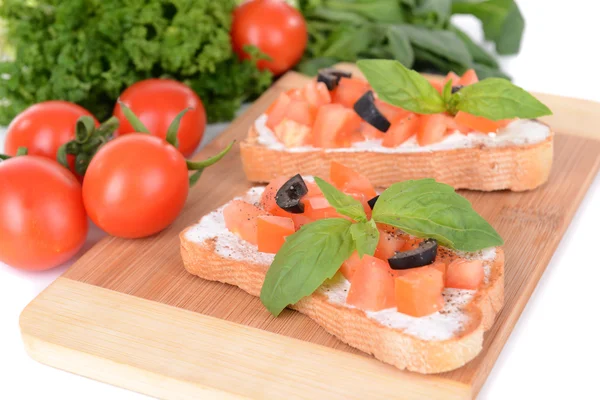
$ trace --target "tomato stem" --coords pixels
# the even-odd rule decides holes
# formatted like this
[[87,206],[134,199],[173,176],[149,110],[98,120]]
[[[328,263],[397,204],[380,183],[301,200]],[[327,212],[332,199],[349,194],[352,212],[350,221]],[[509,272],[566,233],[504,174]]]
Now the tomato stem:
[[234,139],[226,148],[219,153],[214,156],[202,161],[195,161],[185,160],[189,171],[195,171],[189,178],[189,182],[190,188],[197,182],[201,175],[204,169],[214,164],[223,158],[231,149],[235,143]]
[[16,154],[17,158],[19,156],[23,156],[28,154],[28,150],[27,147],[18,147]]
[[150,133],[146,126],[139,119],[131,109],[123,102],[119,100],[118,102],[128,122],[129,122],[136,132],[141,133],[145,133],[149,134]]
[[189,111],[193,109],[189,107],[180,112],[174,119],[170,125],[167,131],[166,137],[166,141],[172,145],[176,148],[178,148],[178,140],[177,136],[180,124],[182,117]]

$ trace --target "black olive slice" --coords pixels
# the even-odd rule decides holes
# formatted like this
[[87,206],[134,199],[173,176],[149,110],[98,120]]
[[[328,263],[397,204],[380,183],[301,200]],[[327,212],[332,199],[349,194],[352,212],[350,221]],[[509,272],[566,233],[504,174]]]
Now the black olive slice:
[[275,197],[276,203],[279,207],[288,212],[298,214],[304,212],[304,205],[299,201],[308,193],[308,189],[303,179],[299,173],[288,180],[277,192]]
[[463,85],[454,85],[456,86],[452,86],[451,93],[453,94],[457,92],[463,88]]
[[382,132],[387,132],[390,126],[390,123],[384,115],[379,111],[375,105],[373,91],[368,91],[362,96],[357,101],[354,105],[353,108],[358,115],[365,121],[377,129]]
[[352,74],[348,72],[332,69],[324,69],[319,71],[317,78],[317,82],[322,82],[326,85],[328,90],[334,90],[338,86],[339,82],[342,77],[350,78]]
[[394,256],[388,259],[389,264],[392,269],[399,270],[409,269],[424,266],[433,263],[437,254],[438,245],[436,239],[427,239],[419,244],[417,249],[401,252],[396,252]]
[[373,209],[379,197],[379,195],[376,196],[372,198],[373,199],[368,200],[368,205],[369,205],[371,209]]

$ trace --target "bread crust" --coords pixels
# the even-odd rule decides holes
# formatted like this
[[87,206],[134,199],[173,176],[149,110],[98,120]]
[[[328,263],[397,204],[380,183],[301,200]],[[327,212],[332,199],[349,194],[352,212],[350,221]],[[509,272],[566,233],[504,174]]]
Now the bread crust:
[[547,181],[551,168],[553,156],[553,133],[545,140],[535,144],[494,147],[461,148],[431,152],[405,153],[347,152],[326,152],[321,149],[304,152],[291,152],[271,149],[259,144],[257,140],[258,134],[253,124],[249,130],[248,137],[240,144],[243,167],[248,180],[263,183],[283,175],[289,176],[299,173],[303,175],[328,176],[330,161],[334,160],[348,166],[366,176],[375,187],[387,187],[396,182],[411,179],[432,178],[452,186],[457,189],[467,189],[489,191],[508,189],[514,191],[522,191],[534,189]]
[[[363,311],[346,307],[329,302],[326,296],[318,292],[301,300],[291,307],[311,318],[327,331],[351,346],[356,348],[398,368],[423,373],[440,373],[458,368],[474,358],[482,350],[483,332],[491,327],[497,313],[502,308],[504,289],[504,253],[499,247],[491,266],[491,272],[487,283],[478,290],[471,303],[466,306],[464,311],[468,316],[468,321],[463,330],[449,340],[435,341],[423,340],[404,333],[400,330],[386,327],[367,317]],[[187,229],[180,234],[182,260],[187,271],[204,279],[222,282],[237,286],[253,296],[259,296],[268,266],[249,261],[240,261],[220,256],[215,250],[215,238],[208,239],[201,243],[190,242],[186,237]]]

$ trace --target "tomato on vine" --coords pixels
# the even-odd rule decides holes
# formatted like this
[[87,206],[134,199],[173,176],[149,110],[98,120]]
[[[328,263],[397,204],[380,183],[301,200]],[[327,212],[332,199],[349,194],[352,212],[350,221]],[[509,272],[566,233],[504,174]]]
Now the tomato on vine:
[[[204,161],[195,162],[186,160],[177,149],[177,134],[181,119],[188,110],[181,111],[171,123],[166,136],[166,140],[143,132],[149,131],[128,107],[121,102],[120,106],[129,122],[136,132],[115,139],[102,146],[90,163],[83,182],[83,200],[89,216],[101,229],[114,236],[129,238],[145,237],[161,231],[171,224],[180,213],[185,203],[190,185],[197,181],[203,169],[219,161],[231,148],[233,143],[217,155]],[[188,177],[188,171],[195,171],[192,175]]]

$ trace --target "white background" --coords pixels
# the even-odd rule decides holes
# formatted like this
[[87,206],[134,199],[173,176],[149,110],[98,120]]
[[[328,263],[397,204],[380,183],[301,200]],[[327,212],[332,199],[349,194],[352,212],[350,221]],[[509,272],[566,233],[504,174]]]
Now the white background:
[[[598,175],[500,356],[478,398],[495,400],[537,398],[542,399],[566,398],[579,399],[600,399],[598,380],[600,352],[600,334],[598,288],[600,277],[600,262],[598,258],[598,227],[600,223],[600,179]],[[527,25],[520,56],[502,61],[505,69],[514,79],[515,83],[530,90],[600,101],[599,65],[598,60],[600,31],[599,8],[596,1],[573,0],[567,1],[519,0]],[[7,399],[121,399],[143,399],[147,397],[41,365],[29,359],[22,347],[18,325],[18,316],[27,303],[64,271],[67,266],[40,273],[25,273],[0,264],[0,399]],[[460,19],[460,25],[477,37],[481,36],[476,21]],[[87,248],[103,235],[93,228]],[[211,127],[211,132],[218,132],[223,126]],[[3,139],[0,133],[0,148]]]

